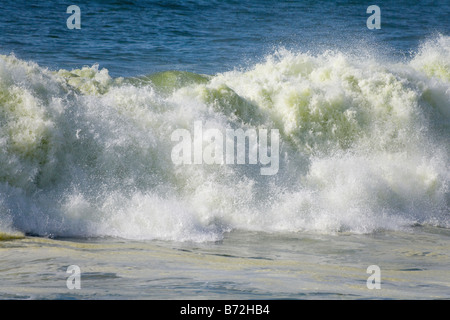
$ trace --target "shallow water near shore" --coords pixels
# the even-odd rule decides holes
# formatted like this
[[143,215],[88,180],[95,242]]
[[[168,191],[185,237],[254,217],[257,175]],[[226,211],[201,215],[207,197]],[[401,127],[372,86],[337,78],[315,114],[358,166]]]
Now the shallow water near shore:
[[[180,243],[160,241],[134,241],[115,239],[53,239],[33,237],[0,242],[1,299],[224,299],[450,299],[450,279],[447,274],[450,261],[450,233],[440,228],[428,228],[418,227],[412,232],[382,232],[369,235],[354,235],[350,234],[324,235],[303,233],[283,234],[272,234],[253,232],[232,232],[226,235],[222,241],[209,243]],[[69,265],[78,265],[81,271],[81,289],[68,289],[66,282],[70,274],[66,273]],[[371,274],[366,272],[369,265],[379,265],[381,272],[381,289],[368,289],[367,280]]]

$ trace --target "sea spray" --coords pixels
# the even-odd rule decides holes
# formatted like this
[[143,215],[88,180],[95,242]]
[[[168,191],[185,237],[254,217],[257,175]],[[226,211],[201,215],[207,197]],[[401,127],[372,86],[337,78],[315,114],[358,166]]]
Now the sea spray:
[[[265,61],[247,68],[210,76],[176,72],[161,73],[138,79],[111,78],[106,70],[95,66],[72,70],[51,71],[11,56],[0,56],[0,230],[12,230],[39,235],[70,236],[110,236],[137,239],[212,241],[221,239],[225,232],[235,229],[281,232],[312,231],[332,233],[341,231],[367,233],[382,229],[404,229],[415,224],[430,224],[450,228],[449,164],[450,108],[448,37],[441,36],[425,43],[411,61],[395,63],[357,57],[340,52],[327,52],[316,55],[285,50],[269,55]],[[198,120],[207,128],[243,130],[277,129],[280,135],[279,169],[275,175],[260,175],[260,166],[228,164],[175,164],[170,157],[175,143],[170,137],[176,129],[190,130]]]

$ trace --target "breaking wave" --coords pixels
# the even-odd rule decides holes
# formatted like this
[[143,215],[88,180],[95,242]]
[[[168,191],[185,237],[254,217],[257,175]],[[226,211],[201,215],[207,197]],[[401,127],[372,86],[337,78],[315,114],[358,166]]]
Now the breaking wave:
[[[440,36],[424,43],[408,61],[390,62],[383,59],[339,52],[325,52],[317,55],[280,49],[261,62],[242,70],[235,70],[211,76],[179,71],[170,71],[133,78],[111,78],[106,70],[96,65],[75,70],[52,71],[14,56],[0,56],[0,232],[20,232],[45,236],[109,236],[133,239],[155,239],[185,241],[211,241],[221,239],[225,232],[236,229],[276,232],[312,231],[329,233],[340,232],[370,233],[381,229],[402,230],[416,224],[450,227],[450,37]],[[280,133],[280,170],[275,176],[262,176],[256,165],[175,165],[171,159],[171,133],[178,128],[192,130],[195,121],[201,121],[206,128],[278,129]]]

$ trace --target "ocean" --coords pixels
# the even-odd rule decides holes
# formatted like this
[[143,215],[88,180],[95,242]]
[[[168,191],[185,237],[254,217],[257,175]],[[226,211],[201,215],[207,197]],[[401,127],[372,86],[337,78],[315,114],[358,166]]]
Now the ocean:
[[1,1],[0,9],[0,300],[106,300],[129,299],[199,300],[450,299],[450,2],[446,1],[267,1],[203,0],[177,1]]

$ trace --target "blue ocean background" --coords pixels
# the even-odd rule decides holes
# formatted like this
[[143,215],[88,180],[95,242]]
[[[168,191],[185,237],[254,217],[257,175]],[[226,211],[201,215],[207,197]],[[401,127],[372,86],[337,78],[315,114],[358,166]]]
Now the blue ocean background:
[[[169,70],[181,70],[199,73],[214,74],[253,64],[280,47],[314,53],[337,49],[346,51],[366,49],[389,58],[402,58],[415,51],[420,43],[439,33],[448,35],[450,28],[450,2],[445,0],[435,1],[274,1],[261,0],[179,1],[43,1],[3,0],[0,4],[0,54],[13,54],[22,59],[31,60],[53,69],[69,69],[97,63],[103,68],[107,68],[112,76],[133,76]],[[370,15],[366,13],[367,7],[374,4],[381,8],[381,30],[369,30],[366,26],[366,21]],[[66,28],[66,21],[70,15],[65,12],[69,5],[78,5],[81,11],[81,30]]]

